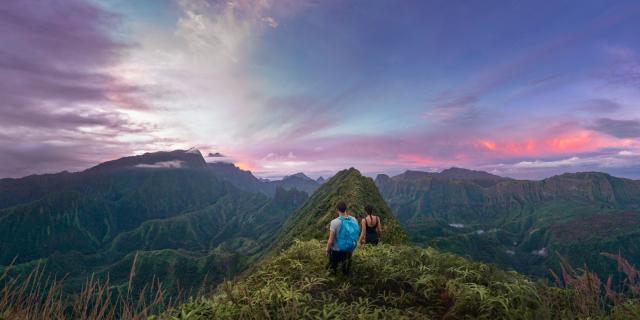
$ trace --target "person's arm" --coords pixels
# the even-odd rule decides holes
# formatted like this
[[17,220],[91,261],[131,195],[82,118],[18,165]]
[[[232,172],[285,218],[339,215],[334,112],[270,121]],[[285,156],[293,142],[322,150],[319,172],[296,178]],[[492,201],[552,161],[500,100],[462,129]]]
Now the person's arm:
[[364,243],[365,235],[366,225],[366,221],[367,220],[363,219],[361,221],[361,230],[359,239],[359,243],[362,244]]
[[330,230],[329,234],[329,238],[328,238],[326,251],[327,253],[328,254],[333,246],[335,232],[332,230]]
[[378,217],[378,222],[376,230],[378,234],[378,237],[381,238],[382,234],[382,230],[380,217]]

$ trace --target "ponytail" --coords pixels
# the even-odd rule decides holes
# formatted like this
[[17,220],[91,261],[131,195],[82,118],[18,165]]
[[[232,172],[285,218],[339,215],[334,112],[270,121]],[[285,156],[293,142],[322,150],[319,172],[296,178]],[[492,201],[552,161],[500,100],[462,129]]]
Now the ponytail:
[[370,216],[373,214],[374,210],[372,205],[369,204],[364,207],[364,209],[366,214]]

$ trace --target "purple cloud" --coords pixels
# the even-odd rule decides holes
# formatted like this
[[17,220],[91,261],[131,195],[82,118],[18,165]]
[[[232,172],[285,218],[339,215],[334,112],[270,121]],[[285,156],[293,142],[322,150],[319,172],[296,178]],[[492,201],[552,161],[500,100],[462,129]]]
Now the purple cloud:
[[590,127],[593,130],[605,133],[618,138],[636,138],[640,137],[640,120],[618,120],[606,118],[601,118],[596,120],[595,124]]
[[580,110],[596,113],[611,113],[620,110],[622,106],[617,102],[607,99],[592,99],[585,102],[584,105],[578,108]]
[[125,133],[140,133],[149,129],[145,125],[133,123],[121,110],[144,107],[139,98],[144,89],[126,83],[108,70],[121,60],[121,56],[131,46],[115,39],[110,33],[118,28],[119,21],[117,16],[87,1],[71,0],[33,1],[0,1],[0,70],[0,160],[3,164],[0,177],[13,176],[64,169],[78,169],[92,164],[109,154],[130,153],[130,148],[116,140],[117,135]]

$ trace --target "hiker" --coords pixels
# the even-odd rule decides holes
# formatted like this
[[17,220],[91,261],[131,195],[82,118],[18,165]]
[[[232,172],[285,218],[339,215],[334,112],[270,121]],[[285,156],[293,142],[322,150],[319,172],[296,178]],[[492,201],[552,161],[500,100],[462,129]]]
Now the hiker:
[[381,222],[379,216],[373,215],[374,211],[373,206],[369,205],[365,206],[366,217],[361,220],[361,232],[359,240],[359,244],[366,244],[377,245],[381,236],[382,232]]
[[326,251],[329,258],[329,272],[335,275],[338,264],[342,264],[342,271],[344,275],[350,275],[351,260],[351,256],[357,245],[358,236],[360,232],[357,219],[347,214],[347,205],[342,200],[336,204],[336,211],[339,216],[330,222],[330,228]]

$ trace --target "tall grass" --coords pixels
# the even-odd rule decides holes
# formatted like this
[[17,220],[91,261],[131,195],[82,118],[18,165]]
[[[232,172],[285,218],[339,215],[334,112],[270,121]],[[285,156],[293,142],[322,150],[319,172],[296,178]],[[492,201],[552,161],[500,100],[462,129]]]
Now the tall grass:
[[581,268],[574,269],[562,255],[556,253],[560,261],[561,276],[550,270],[557,287],[564,288],[572,291],[574,295],[572,306],[578,310],[580,314],[592,316],[605,316],[616,319],[640,319],[640,271],[619,254],[599,253],[617,262],[618,270],[622,275],[620,284],[614,288],[612,275],[608,276],[607,280],[603,281],[585,265]]
[[620,285],[614,287],[611,276],[604,282],[586,267],[574,268],[560,255],[561,274],[554,274],[556,285],[552,286],[530,280],[513,272],[504,272],[493,266],[470,261],[454,255],[416,247],[383,245],[358,249],[355,254],[353,275],[348,278],[324,275],[326,262],[320,241],[313,240],[296,243],[281,254],[262,262],[247,276],[235,282],[225,282],[214,289],[203,282],[199,288],[168,296],[160,279],[155,278],[142,288],[134,288],[138,258],[134,257],[127,283],[112,285],[109,279],[88,278],[79,292],[69,295],[64,289],[65,279],[48,278],[42,265],[27,275],[11,277],[7,267],[0,276],[0,319],[297,319],[318,318],[369,319],[463,319],[640,319],[640,271],[620,255],[601,253],[617,262],[622,277]]
[[514,272],[504,272],[493,266],[470,261],[454,255],[416,247],[383,245],[358,249],[355,254],[353,275],[347,278],[324,275],[325,258],[322,254],[322,244],[314,240],[296,243],[279,255],[258,265],[252,273],[237,281],[222,283],[214,296],[198,298],[191,302],[171,309],[156,318],[163,319],[424,319],[640,319],[640,305],[637,300],[639,271],[620,256],[602,254],[616,260],[627,277],[625,288],[615,291],[609,282],[600,281],[588,268],[574,269],[563,259],[561,276],[556,275],[559,286],[551,286],[541,282],[534,282]]
[[40,265],[27,275],[9,276],[13,264],[5,268],[0,277],[0,320],[11,319],[21,320],[40,319],[84,319],[88,320],[111,319],[146,319],[153,315],[189,301],[189,297],[210,295],[212,288],[206,285],[206,277],[199,288],[186,291],[181,290],[169,297],[160,279],[153,277],[152,281],[141,288],[134,288],[133,284],[136,273],[137,254],[133,261],[126,286],[112,284],[109,278],[102,279],[92,276],[86,280],[79,292],[71,293],[65,291],[65,278],[58,279],[45,275],[44,265]]

